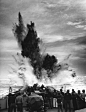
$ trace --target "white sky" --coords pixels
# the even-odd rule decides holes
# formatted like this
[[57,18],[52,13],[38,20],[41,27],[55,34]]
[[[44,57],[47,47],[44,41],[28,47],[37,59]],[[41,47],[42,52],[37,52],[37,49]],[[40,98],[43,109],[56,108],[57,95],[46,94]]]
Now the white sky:
[[29,23],[31,21],[35,22],[37,31],[40,38],[45,42],[47,47],[46,52],[48,52],[51,54],[55,54],[59,61],[60,60],[64,59],[65,57],[71,53],[72,55],[70,58],[69,64],[74,68],[78,76],[79,75],[86,75],[86,0],[43,0],[0,0],[0,77],[6,77],[8,73],[8,69],[10,69],[8,66],[13,63],[12,55],[15,55],[18,50],[19,52],[19,49],[15,38],[12,32],[13,23],[17,22],[18,14],[19,10],[20,11],[23,17],[25,23]]

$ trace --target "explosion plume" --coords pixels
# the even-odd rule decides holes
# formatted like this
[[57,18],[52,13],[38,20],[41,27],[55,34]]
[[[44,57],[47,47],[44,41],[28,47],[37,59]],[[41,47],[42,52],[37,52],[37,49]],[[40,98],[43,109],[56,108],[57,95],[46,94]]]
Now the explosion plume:
[[[35,75],[34,76],[37,80],[34,80],[37,82],[39,80],[43,80],[41,81],[44,82],[50,83],[50,81],[54,81],[53,80],[56,76],[56,75],[59,71],[64,69],[68,70],[69,66],[68,64],[64,62],[65,63],[61,62],[63,63],[58,63],[58,59],[53,55],[46,54],[44,55],[41,54],[41,50],[40,46],[42,41],[38,38],[34,22],[31,21],[29,25],[28,23],[25,28],[25,26],[23,22],[23,19],[20,12],[19,11],[18,18],[18,24],[14,24],[13,29],[12,28],[15,38],[16,36],[16,38],[18,42],[18,44],[21,50],[21,55],[26,61],[26,63],[29,63],[25,66],[31,65],[33,69],[31,73]],[[18,66],[24,65],[23,60],[20,61],[22,62],[18,62],[15,58],[14,56],[15,61],[20,65]],[[69,59],[69,58],[71,54],[65,59],[65,60]],[[20,75],[25,76],[21,73],[19,73]],[[28,77],[29,75],[28,71],[26,74],[28,74]],[[24,75],[25,73],[25,72],[23,73]],[[21,71],[21,66],[20,69]],[[28,67],[27,68],[28,70]],[[23,78],[24,80],[24,77]]]

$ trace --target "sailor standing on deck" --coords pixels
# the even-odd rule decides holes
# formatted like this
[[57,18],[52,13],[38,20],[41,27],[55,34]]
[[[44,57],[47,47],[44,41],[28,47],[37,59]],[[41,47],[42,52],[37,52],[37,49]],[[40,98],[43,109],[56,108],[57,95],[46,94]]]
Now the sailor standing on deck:
[[69,90],[68,89],[64,96],[65,104],[65,112],[67,112],[68,109],[69,111],[70,112],[71,112],[71,98],[72,98]]
[[26,110],[24,111],[28,110],[27,105],[28,107],[28,100],[29,98],[27,94],[26,93],[25,91],[23,95],[22,94],[23,102],[23,110]]
[[16,98],[15,103],[16,101],[17,111],[19,112],[23,112],[23,101],[21,93],[20,92]]
[[10,86],[9,88],[8,101],[8,112],[12,112],[14,109],[14,112],[16,112],[16,111],[15,98],[16,98],[15,94],[12,94],[12,88]]
[[59,92],[57,96],[58,109],[58,112],[60,112],[61,109],[61,112],[63,112],[63,97],[61,93]]
[[86,98],[85,90],[82,90],[81,96],[83,101],[83,108],[85,108],[86,107],[85,102],[85,96]]

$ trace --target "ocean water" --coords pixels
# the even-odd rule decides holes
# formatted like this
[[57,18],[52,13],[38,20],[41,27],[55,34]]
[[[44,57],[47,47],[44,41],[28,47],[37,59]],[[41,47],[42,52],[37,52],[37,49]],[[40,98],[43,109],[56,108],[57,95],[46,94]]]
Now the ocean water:
[[[9,87],[0,87],[0,98],[5,97],[7,94],[8,96],[9,91]],[[17,86],[16,87],[12,87],[12,92],[19,90],[21,87]]]
[[[3,78],[5,79],[0,79],[0,98],[5,96],[9,93],[9,89],[10,85],[12,88],[12,92],[16,91],[20,88],[22,87],[20,86],[24,86],[20,84],[20,81],[19,84],[15,83],[14,81],[10,81],[10,79],[8,77],[7,79]],[[16,80],[16,79],[15,78],[15,80]]]
[[[58,77],[59,83],[57,80],[58,83],[53,84],[53,82],[51,85],[51,82],[49,86],[53,86],[55,89],[60,90],[63,86],[63,90],[65,93],[68,88],[70,91],[70,93],[72,89],[75,89],[76,93],[79,89],[80,90],[82,91],[84,88],[86,92],[86,76],[82,77],[83,76],[77,76],[74,80],[74,81],[70,83],[71,82],[66,83],[66,82],[62,83],[64,84],[60,83],[60,81]],[[10,80],[4,79],[5,80],[0,79],[0,98],[6,96],[9,92],[9,88],[11,85],[13,93],[15,91],[16,91],[22,87],[23,85],[22,86],[19,82],[18,84],[13,82],[10,83]],[[63,82],[63,80],[61,81]]]
[[[75,89],[76,93],[78,90],[81,90],[81,93],[84,88],[86,92],[86,86],[82,85],[73,85],[75,86],[69,85],[62,85],[64,86],[60,85],[52,85],[52,86],[53,87],[58,90],[62,89],[60,88],[63,87],[63,91],[66,92],[67,89],[69,89],[71,93],[72,89]],[[0,87],[0,98],[5,97],[9,92],[9,87]],[[12,88],[12,92],[19,90],[22,86],[13,86]],[[51,85],[48,85],[50,86],[51,86]]]

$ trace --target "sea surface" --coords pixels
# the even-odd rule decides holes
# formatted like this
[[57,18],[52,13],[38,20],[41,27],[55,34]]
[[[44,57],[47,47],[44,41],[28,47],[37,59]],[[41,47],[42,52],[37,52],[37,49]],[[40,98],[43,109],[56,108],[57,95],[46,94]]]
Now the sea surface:
[[[8,96],[9,91],[9,87],[0,87],[0,98],[5,97],[7,94]],[[19,90],[21,87],[20,85],[20,87],[18,86],[14,87],[12,87],[12,92]]]
[[[55,85],[50,84],[49,86],[51,86],[58,90],[60,90],[63,86],[63,90],[65,93],[67,89],[69,89],[71,93],[72,88],[73,90],[74,88],[76,92],[79,90],[81,90],[81,93],[84,88],[86,92],[86,76],[83,77],[79,76],[74,79],[76,80],[70,83],[66,83],[62,84],[58,83]],[[6,79],[2,80],[0,78],[0,98],[4,97],[5,96],[9,93],[9,88],[11,85],[12,89],[13,92],[18,90],[22,87],[24,86],[19,83],[18,84],[13,82],[10,83],[10,81]]]
[[[72,89],[75,89],[76,92],[80,89],[81,90],[81,93],[84,88],[86,92],[86,86],[83,85],[76,85],[76,87],[74,88],[74,86],[71,86],[71,85],[64,85],[62,86],[62,85],[52,85],[55,89],[60,90],[61,89],[61,87],[63,87],[63,91],[66,92],[67,89],[69,89],[71,93]],[[0,98],[5,97],[9,93],[9,87],[0,87]],[[20,88],[22,88],[22,86],[14,86],[12,87],[12,92],[19,90]],[[50,85],[51,86],[51,85]],[[81,88],[81,89],[80,88]]]

